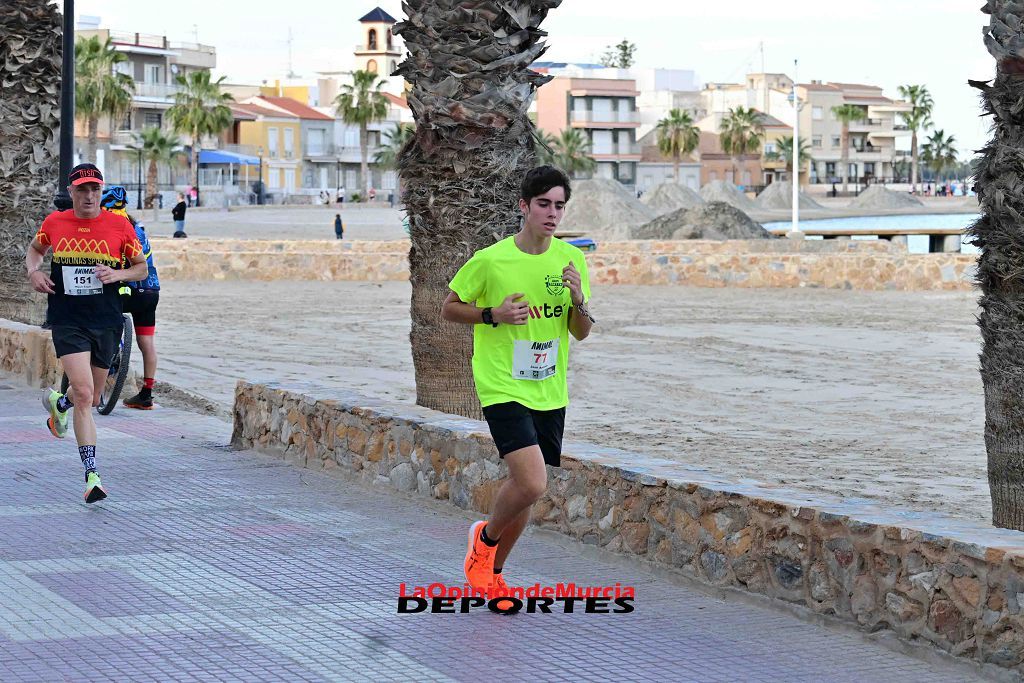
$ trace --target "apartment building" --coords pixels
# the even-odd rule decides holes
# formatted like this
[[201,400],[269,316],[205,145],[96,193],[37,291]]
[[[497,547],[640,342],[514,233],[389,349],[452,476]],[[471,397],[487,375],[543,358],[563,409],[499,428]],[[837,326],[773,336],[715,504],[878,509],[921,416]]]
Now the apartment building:
[[[99,21],[94,18],[88,25],[75,31],[76,39],[97,36],[101,42],[109,39],[116,50],[125,54],[128,59],[117,66],[120,71],[131,76],[135,86],[131,111],[120,121],[101,120],[99,126],[97,160],[109,182],[135,187],[138,175],[138,153],[131,149],[143,129],[153,127],[167,127],[166,112],[173,104],[179,87],[175,82],[176,76],[186,76],[192,72],[210,70],[216,67],[216,49],[212,46],[195,43],[171,41],[165,36],[118,31],[98,27]],[[187,182],[187,168],[176,169],[160,168],[158,179],[161,188],[167,189]],[[80,159],[86,144],[87,131],[84,121],[76,120],[75,129],[76,153]],[[186,137],[182,143],[191,144]]]
[[598,164],[594,176],[617,180],[626,185],[635,186],[641,154],[636,135],[641,122],[635,99],[640,94],[633,79],[557,76],[537,90],[536,103],[536,122],[539,129],[556,136],[566,129],[580,130],[589,142],[592,156]]
[[864,119],[851,123],[849,128],[850,140],[848,177],[857,183],[890,182],[894,179],[893,165],[898,159],[897,145],[900,140],[908,141],[911,134],[898,115],[912,110],[911,104],[885,97],[881,87],[858,84],[813,82],[797,85],[797,93],[802,103],[800,127],[810,138],[810,151],[811,163],[809,183],[825,183],[840,182],[842,175],[842,124],[833,113],[833,107],[849,104],[860,108],[864,114]]

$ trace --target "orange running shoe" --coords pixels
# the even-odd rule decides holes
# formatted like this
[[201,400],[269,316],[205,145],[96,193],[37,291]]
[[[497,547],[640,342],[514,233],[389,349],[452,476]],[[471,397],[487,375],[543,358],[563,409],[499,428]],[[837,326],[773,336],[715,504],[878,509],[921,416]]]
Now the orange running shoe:
[[468,536],[468,547],[464,565],[464,570],[467,581],[474,590],[486,590],[494,581],[493,567],[497,546],[491,548],[485,544],[480,537],[482,529],[486,526],[486,521],[478,521],[471,525]]
[[500,599],[502,595],[510,598],[514,598],[512,588],[507,585],[501,573],[493,574],[491,592],[489,596],[490,599],[499,598],[495,606],[500,610],[508,610],[514,608],[514,603],[508,599]]

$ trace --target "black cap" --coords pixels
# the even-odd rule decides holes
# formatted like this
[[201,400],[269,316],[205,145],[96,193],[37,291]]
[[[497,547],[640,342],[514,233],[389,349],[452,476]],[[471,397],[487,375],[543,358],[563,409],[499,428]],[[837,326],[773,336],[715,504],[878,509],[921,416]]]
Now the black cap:
[[103,185],[103,177],[101,172],[96,165],[89,163],[83,163],[74,167],[69,174],[68,180],[70,185],[75,186],[86,183],[92,182]]

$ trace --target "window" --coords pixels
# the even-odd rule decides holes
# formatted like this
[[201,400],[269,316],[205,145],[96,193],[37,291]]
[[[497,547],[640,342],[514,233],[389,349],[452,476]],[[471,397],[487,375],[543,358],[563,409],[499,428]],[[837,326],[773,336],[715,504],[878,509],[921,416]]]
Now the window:
[[162,75],[162,66],[150,64],[146,65],[145,74],[145,83],[158,84],[163,82]]
[[134,80],[135,76],[134,65],[133,61],[126,61],[115,64],[114,68],[117,73],[128,75]]
[[284,158],[289,159],[293,158],[294,146],[294,128],[286,128],[284,131]]
[[378,69],[376,60],[371,59],[367,62],[366,71],[373,73],[377,73]]
[[162,114],[159,112],[147,112],[144,114],[143,127],[146,128],[159,128],[162,124]]
[[817,149],[822,149],[822,137],[819,135],[817,135],[812,137],[812,148]]
[[368,38],[367,45],[369,50],[377,50],[377,33],[375,29],[370,29],[368,32]]
[[267,184],[270,189],[275,189],[280,187],[280,173],[279,169],[268,169],[268,182]]
[[308,132],[308,136],[306,148],[307,155],[320,155],[326,152],[325,147],[326,131],[322,129],[313,129]]
[[827,178],[834,178],[836,175],[836,162],[826,162],[826,169],[825,173]]
[[812,116],[813,120],[823,120],[823,108],[820,106],[814,106],[812,109]]
[[841,147],[842,141],[841,143],[842,138],[838,135],[834,135],[833,137],[832,135],[832,143],[831,143],[833,148],[840,147]]
[[278,128],[274,127],[270,127],[268,130],[268,156],[271,158],[277,158],[278,154]]
[[344,147],[353,148],[359,147],[359,130],[350,129],[345,131],[344,140]]
[[764,155],[773,155],[777,153],[777,147],[775,142],[766,142],[764,145]]
[[132,116],[131,112],[127,112],[121,122],[119,130],[127,131],[128,130],[132,130]]
[[392,33],[391,29],[387,29],[386,42],[389,51],[393,46]]

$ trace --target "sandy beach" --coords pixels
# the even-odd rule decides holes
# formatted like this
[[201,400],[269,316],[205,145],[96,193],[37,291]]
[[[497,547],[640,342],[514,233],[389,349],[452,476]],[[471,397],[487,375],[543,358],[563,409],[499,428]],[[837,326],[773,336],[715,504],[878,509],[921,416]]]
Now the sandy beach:
[[[572,348],[567,439],[594,441],[677,460],[738,480],[742,478],[838,495],[879,499],[895,505],[987,521],[989,509],[984,450],[982,389],[978,369],[975,294],[719,289],[619,286],[594,288],[596,325],[592,338]],[[157,377],[229,406],[237,379],[300,379],[410,403],[415,395],[409,339],[409,283],[167,282],[160,300],[158,338],[161,366]]]

